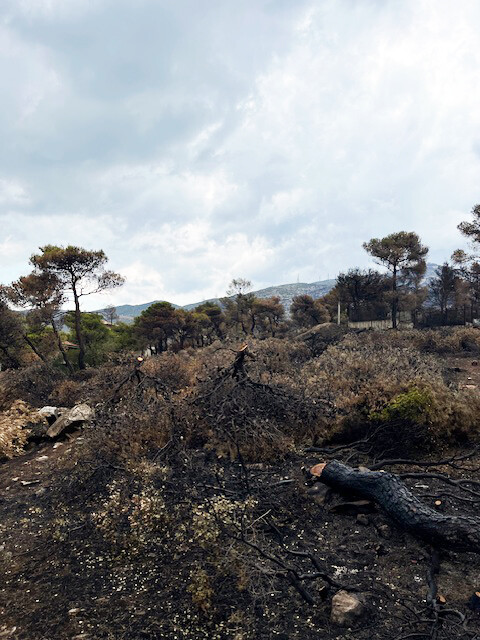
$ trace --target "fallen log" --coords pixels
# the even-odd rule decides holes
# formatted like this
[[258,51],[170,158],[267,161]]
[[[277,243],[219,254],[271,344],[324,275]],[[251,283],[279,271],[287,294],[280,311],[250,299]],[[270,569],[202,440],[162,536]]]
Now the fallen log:
[[442,514],[422,503],[394,473],[354,469],[338,461],[333,461],[318,464],[311,468],[310,473],[320,481],[337,491],[345,493],[354,493],[374,501],[404,530],[436,547],[448,548],[452,550],[480,553],[480,518],[464,515],[455,516]]

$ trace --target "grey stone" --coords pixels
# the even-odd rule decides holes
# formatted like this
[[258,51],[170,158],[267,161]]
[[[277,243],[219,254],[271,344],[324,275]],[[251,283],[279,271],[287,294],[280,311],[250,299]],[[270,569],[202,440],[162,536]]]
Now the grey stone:
[[365,613],[365,607],[363,603],[357,595],[341,590],[334,595],[332,599],[331,619],[332,623],[342,626],[348,626],[355,622],[359,618]]
[[50,438],[54,438],[57,437],[67,429],[71,425],[76,423],[80,424],[89,421],[94,415],[93,409],[88,404],[79,404],[61,415],[55,421],[49,428],[46,435]]

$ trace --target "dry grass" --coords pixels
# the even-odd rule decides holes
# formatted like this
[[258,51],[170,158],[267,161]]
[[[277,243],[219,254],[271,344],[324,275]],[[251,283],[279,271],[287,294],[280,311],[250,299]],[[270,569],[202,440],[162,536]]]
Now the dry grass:
[[29,432],[28,425],[31,423],[35,424],[44,419],[38,415],[38,411],[22,400],[17,400],[6,410],[0,412],[0,459],[5,458],[11,458],[22,453],[28,438]]

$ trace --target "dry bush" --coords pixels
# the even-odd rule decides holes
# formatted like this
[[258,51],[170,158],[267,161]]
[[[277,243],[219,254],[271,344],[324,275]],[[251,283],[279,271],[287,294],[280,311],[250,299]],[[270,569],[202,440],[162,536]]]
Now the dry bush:
[[264,340],[258,340],[248,341],[249,346],[254,357],[249,364],[249,371],[254,374],[258,375],[259,379],[266,382],[270,380],[277,375],[291,375],[295,368],[303,365],[311,356],[308,348],[302,341],[274,338],[268,338]]
[[66,374],[58,369],[42,363],[35,364],[18,370],[10,370],[3,372],[0,381],[0,408],[8,408],[15,400],[20,399],[35,407],[41,407],[48,403],[49,395],[57,384],[66,378]]
[[328,346],[339,343],[344,337],[348,330],[344,327],[331,323],[325,323],[314,327],[297,335],[296,339],[304,344],[308,349],[311,357],[316,357],[325,351]]
[[370,336],[350,334],[338,345],[329,347],[322,355],[303,366],[297,383],[305,387],[307,395],[312,398],[325,398],[334,404],[339,414],[346,414],[353,411],[361,412],[366,416],[371,412],[379,410],[396,394],[406,390],[416,381],[443,381],[442,368],[437,360],[432,356],[420,353],[412,347],[399,347],[371,340]]
[[433,329],[414,329],[397,331],[377,332],[369,331],[362,335],[364,340],[373,343],[402,347],[414,347],[420,351],[428,353],[447,354],[476,353],[480,351],[480,330],[472,327],[441,327]]
[[425,450],[459,438],[475,437],[477,433],[477,418],[480,400],[448,386],[444,380],[442,364],[435,356],[420,352],[412,346],[399,346],[405,336],[398,337],[400,331],[386,334],[350,334],[338,345],[329,348],[318,358],[306,364],[297,382],[305,387],[307,397],[327,399],[335,408],[335,415],[325,432],[326,440],[346,442],[367,437],[372,450],[380,456],[387,453],[410,454],[419,450]]
[[293,382],[300,365],[295,362],[298,352],[298,345],[282,345],[272,339],[275,350],[271,359],[266,350],[262,352],[262,343],[248,342],[253,346],[245,358],[243,370],[236,371],[232,364],[236,355],[230,350],[216,350],[202,354],[203,364],[201,375],[185,402],[177,410],[177,416],[183,427],[182,434],[189,446],[211,448],[219,455],[233,459],[242,456],[251,462],[270,461],[288,454],[296,444],[305,440],[306,434],[312,434],[324,416],[323,406],[306,398],[302,389]]
[[28,438],[29,433],[28,424],[36,424],[42,420],[39,416],[37,410],[30,406],[22,400],[16,400],[9,409],[5,410],[0,413],[0,459],[5,458],[11,458],[22,453]]
[[167,389],[171,391],[178,391],[193,384],[197,372],[199,368],[199,364],[195,358],[193,353],[185,350],[177,353],[167,352],[147,359],[142,366],[142,371],[149,376],[156,378]]
[[72,407],[81,401],[82,393],[84,386],[83,382],[71,379],[66,380],[62,380],[52,391],[49,397],[49,401],[55,405],[67,407]]

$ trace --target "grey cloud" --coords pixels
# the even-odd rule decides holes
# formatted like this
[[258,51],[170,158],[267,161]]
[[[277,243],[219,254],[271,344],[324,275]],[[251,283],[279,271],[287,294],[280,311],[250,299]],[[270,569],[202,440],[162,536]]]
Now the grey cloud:
[[297,279],[313,280],[369,260],[360,246],[364,240],[403,228],[417,230],[432,248],[431,259],[442,262],[461,240],[455,228],[478,198],[480,120],[477,76],[480,64],[475,27],[480,17],[478,3],[466,0],[461,13],[447,0],[360,3],[346,0],[318,3],[310,1],[149,0],[6,0],[0,10],[0,88],[4,97],[0,106],[0,161],[1,281],[6,281],[26,271],[26,259],[40,242],[76,243],[105,248],[114,268],[129,274],[130,284],[116,292],[113,302],[143,301],[137,296],[166,297],[181,303],[222,293],[231,276],[246,276],[261,286]]

